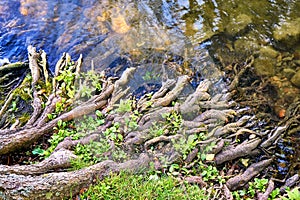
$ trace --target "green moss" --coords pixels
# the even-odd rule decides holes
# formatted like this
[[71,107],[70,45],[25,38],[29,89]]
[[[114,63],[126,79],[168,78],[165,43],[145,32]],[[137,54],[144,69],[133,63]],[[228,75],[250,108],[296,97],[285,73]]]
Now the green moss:
[[198,186],[189,184],[184,182],[180,182],[179,180],[169,176],[165,176],[159,177],[155,175],[135,175],[123,172],[119,174],[115,174],[108,177],[94,185],[89,188],[88,191],[81,195],[81,199],[89,199],[93,200],[104,199],[165,199],[200,199],[198,200],[210,199],[205,189],[200,189]]

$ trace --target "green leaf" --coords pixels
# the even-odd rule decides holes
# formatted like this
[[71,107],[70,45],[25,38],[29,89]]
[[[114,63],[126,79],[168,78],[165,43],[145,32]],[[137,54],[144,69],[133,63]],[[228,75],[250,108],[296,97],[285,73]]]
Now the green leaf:
[[39,147],[37,148],[35,148],[32,152],[33,155],[44,155],[45,150],[44,150]]
[[62,126],[62,120],[60,120],[57,122],[57,126],[60,127]]
[[96,110],[95,114],[99,117],[103,117],[103,115],[101,111],[97,110]]

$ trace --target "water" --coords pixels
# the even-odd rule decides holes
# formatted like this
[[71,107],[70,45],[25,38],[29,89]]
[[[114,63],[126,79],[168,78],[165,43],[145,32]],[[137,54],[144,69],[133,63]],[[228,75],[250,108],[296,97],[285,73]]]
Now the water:
[[[296,1],[269,1],[265,0],[252,2],[238,1],[191,1],[148,1],[144,0],[139,2],[127,0],[121,1],[103,1],[63,0],[59,1],[43,0],[2,0],[0,4],[0,59],[7,58],[12,61],[27,60],[26,49],[28,45],[33,45],[46,51],[48,55],[50,63],[53,64],[63,52],[69,52],[72,56],[77,57],[82,53],[88,66],[94,60],[95,65],[106,65],[114,59],[113,54],[120,54],[142,48],[162,48],[181,54],[183,49],[188,48],[188,45],[194,45],[221,33],[225,33],[229,37],[244,37],[250,41],[257,40],[261,44],[269,43],[276,45],[272,36],[273,29],[282,22],[299,17],[300,2]],[[239,30],[251,32],[251,34],[240,34]],[[103,56],[108,57],[103,62]],[[240,22],[239,17],[244,19]]]

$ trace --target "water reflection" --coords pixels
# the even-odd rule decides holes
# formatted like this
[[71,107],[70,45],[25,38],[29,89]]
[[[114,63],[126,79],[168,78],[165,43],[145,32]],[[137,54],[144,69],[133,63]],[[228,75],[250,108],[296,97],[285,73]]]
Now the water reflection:
[[245,37],[253,37],[263,43],[273,40],[272,32],[273,28],[286,21],[296,19],[299,15],[300,3],[296,1],[258,1],[249,3],[244,1],[199,0],[179,1],[141,1],[137,2],[131,1],[98,1],[94,0],[86,2],[81,0],[73,1],[27,0],[5,0],[0,2],[1,29],[0,48],[0,58],[7,57],[13,61],[26,59],[26,47],[30,44],[46,50],[52,63],[62,52],[67,51],[76,56],[81,53],[87,55],[91,52],[90,56],[106,53],[101,51],[99,45],[108,37],[113,38],[113,44],[104,49],[119,45],[123,52],[142,47],[168,48],[173,50],[183,48],[188,41],[194,44],[208,39],[213,35],[224,32],[234,37],[248,25],[252,33]]

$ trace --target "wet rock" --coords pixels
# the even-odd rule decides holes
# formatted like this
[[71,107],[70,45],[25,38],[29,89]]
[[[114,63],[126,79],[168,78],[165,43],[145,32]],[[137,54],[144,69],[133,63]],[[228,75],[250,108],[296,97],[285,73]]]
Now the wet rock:
[[282,22],[278,27],[277,26],[273,32],[273,36],[275,40],[279,41],[287,45],[292,46],[296,45],[297,43],[300,39],[300,18],[298,18],[293,20]]
[[242,37],[235,41],[234,46],[236,52],[238,52],[246,54],[255,52],[259,50],[260,46],[255,38]]
[[260,48],[259,52],[261,57],[263,57],[276,58],[279,54],[280,53],[276,51],[273,47],[269,46],[265,46],[261,48]]
[[232,18],[232,21],[226,26],[226,30],[229,34],[234,35],[235,35],[241,31],[245,29],[248,24],[252,23],[252,21],[251,17],[245,14],[241,14],[237,16]]
[[255,59],[254,63],[254,67],[258,75],[267,76],[271,76],[275,75],[275,72],[276,60],[273,59],[268,57],[261,57],[261,56],[256,59]]
[[277,57],[279,56],[279,52],[276,51],[273,47],[269,46],[264,46],[259,49],[259,57],[255,59],[254,63],[254,67],[258,75],[262,75],[271,76],[275,75],[275,69],[277,61]]
[[298,70],[291,79],[292,84],[299,88],[300,88],[300,70]]
[[290,80],[296,73],[296,71],[292,69],[288,68],[284,68],[286,69],[283,69],[283,75]]

